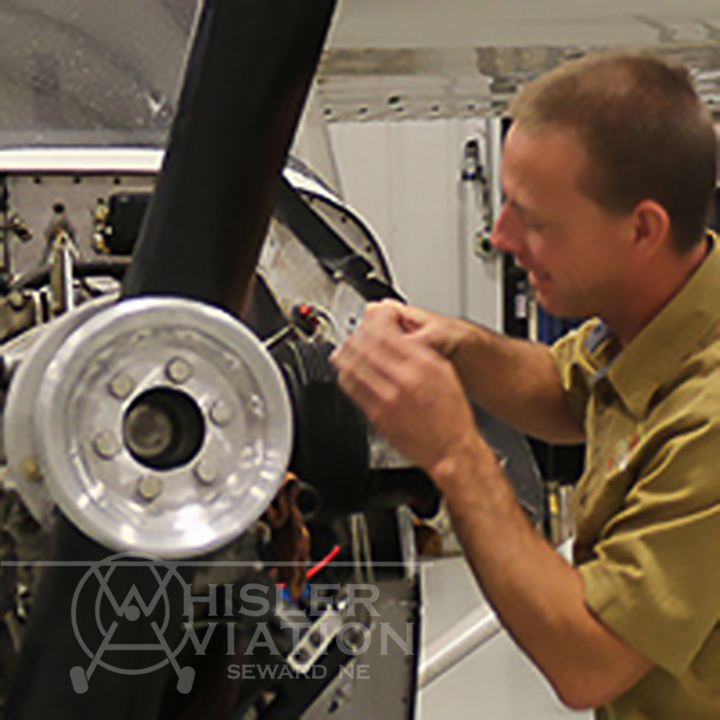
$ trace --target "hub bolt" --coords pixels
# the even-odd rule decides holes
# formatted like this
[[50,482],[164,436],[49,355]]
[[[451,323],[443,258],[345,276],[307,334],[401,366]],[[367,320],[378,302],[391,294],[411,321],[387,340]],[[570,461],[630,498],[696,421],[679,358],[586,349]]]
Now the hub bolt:
[[188,381],[192,376],[193,372],[193,368],[187,361],[182,358],[177,357],[170,360],[165,369],[167,377],[175,384],[182,384]]
[[218,399],[212,406],[210,410],[210,418],[213,423],[220,427],[224,427],[230,424],[234,416],[231,406],[224,399]]
[[197,480],[204,484],[210,484],[214,482],[218,475],[218,470],[214,461],[209,458],[204,458],[198,462],[194,469],[194,473]]
[[97,455],[104,460],[110,460],[118,454],[120,447],[116,439],[112,433],[108,431],[101,431],[93,440],[93,447]]
[[151,501],[155,500],[162,492],[163,487],[163,483],[160,478],[153,476],[145,476],[138,479],[137,489],[138,493],[144,500]]
[[117,400],[123,400],[130,396],[136,386],[133,380],[127,373],[121,372],[113,377],[109,384],[109,391]]

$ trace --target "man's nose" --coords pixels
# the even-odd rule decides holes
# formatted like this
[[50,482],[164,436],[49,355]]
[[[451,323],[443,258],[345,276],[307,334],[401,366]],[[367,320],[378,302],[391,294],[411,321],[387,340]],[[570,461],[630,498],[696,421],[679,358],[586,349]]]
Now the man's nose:
[[490,239],[491,244],[498,252],[515,254],[522,248],[522,231],[521,224],[507,205],[503,205],[497,218],[494,224]]

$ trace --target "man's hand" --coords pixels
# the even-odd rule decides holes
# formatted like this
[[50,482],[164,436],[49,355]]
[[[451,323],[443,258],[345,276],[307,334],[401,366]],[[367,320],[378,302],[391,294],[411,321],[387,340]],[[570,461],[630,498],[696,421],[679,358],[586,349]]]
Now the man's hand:
[[381,434],[410,460],[428,472],[467,444],[483,443],[475,428],[473,416],[461,384],[452,365],[443,355],[452,349],[453,335],[452,323],[444,318],[393,302],[369,304],[360,329],[330,358],[337,370],[340,387],[356,402]]
[[[552,353],[546,345],[507,337],[462,319],[447,317],[386,299],[380,303],[372,303],[367,306],[365,324],[360,335],[369,337],[378,330],[381,322],[396,335],[432,351],[451,362],[456,376],[466,395],[491,414],[525,434],[551,442],[581,442],[584,438],[584,431],[570,410]],[[353,358],[367,355],[371,347],[354,336],[336,357],[341,361],[342,381],[351,383],[346,390],[366,412],[361,398],[353,397]],[[376,354],[379,349],[374,345],[371,353]],[[363,357],[364,362],[370,362],[371,358]]]
[[385,300],[378,304],[372,304],[367,307],[372,313],[376,310],[396,319],[397,324],[417,341],[435,350],[446,358],[451,359],[468,331],[467,323],[457,319],[441,315],[415,307],[406,305],[394,300]]

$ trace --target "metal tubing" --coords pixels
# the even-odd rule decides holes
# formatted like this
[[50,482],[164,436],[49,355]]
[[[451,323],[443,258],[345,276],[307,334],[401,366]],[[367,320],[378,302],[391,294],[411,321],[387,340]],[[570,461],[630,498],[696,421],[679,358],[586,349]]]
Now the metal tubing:
[[425,656],[420,664],[418,674],[418,689],[426,688],[439,677],[464,659],[482,645],[501,632],[502,628],[498,619],[492,610],[487,605],[476,608],[458,622],[429,645],[425,652]]
[[[419,666],[418,675],[418,689],[426,688],[439,677],[455,666],[503,630],[500,620],[489,605],[479,605],[431,643],[427,648]],[[568,540],[555,549],[567,562],[572,563],[572,540]]]

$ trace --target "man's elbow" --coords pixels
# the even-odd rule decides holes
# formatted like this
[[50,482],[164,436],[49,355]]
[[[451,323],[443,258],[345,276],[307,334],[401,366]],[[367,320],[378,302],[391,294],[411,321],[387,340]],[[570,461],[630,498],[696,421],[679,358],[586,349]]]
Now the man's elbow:
[[603,706],[615,699],[629,688],[612,686],[606,682],[592,677],[591,673],[583,673],[564,678],[558,682],[550,682],[559,700],[568,708],[575,711],[583,711],[592,710]]
[[605,704],[604,700],[599,699],[593,694],[583,690],[555,688],[556,694],[561,703],[569,709],[575,711],[584,711],[593,710]]
[[590,710],[602,707],[619,697],[632,688],[645,674],[652,666],[644,660],[631,671],[621,675],[617,674],[606,675],[595,673],[584,668],[579,668],[566,676],[556,681],[549,679],[559,699],[564,705],[573,710],[580,711]]

